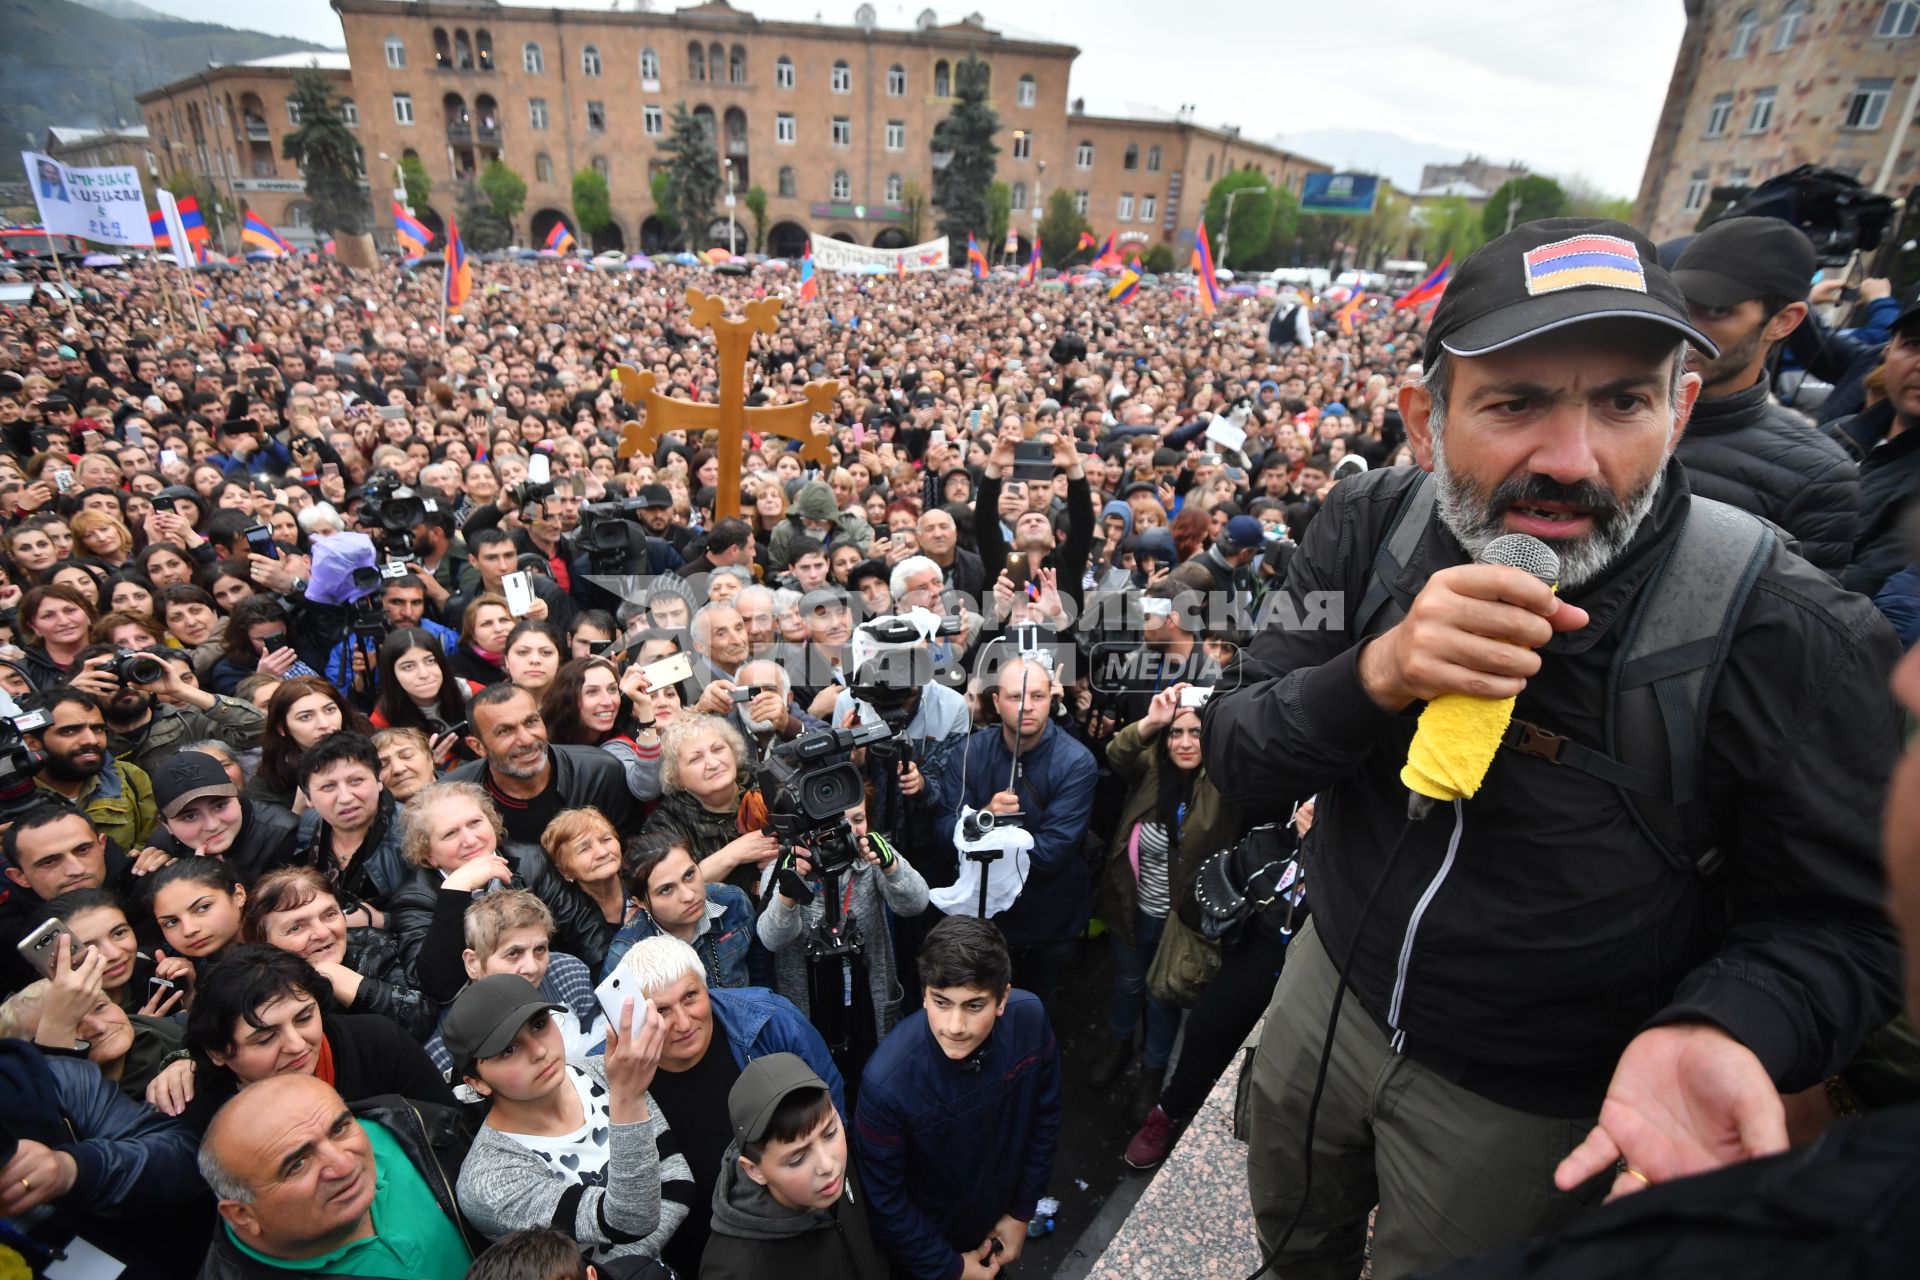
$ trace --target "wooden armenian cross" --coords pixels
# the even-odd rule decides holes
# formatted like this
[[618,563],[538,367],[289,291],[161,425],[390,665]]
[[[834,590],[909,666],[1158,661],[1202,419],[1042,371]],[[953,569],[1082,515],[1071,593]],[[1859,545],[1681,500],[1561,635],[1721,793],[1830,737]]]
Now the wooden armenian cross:
[[744,438],[749,430],[801,443],[800,457],[819,469],[831,466],[828,432],[814,430],[813,416],[832,412],[840,387],[836,379],[817,380],[804,385],[804,402],[749,408],[745,405],[747,364],[753,333],[774,333],[782,299],[763,298],[747,303],[744,319],[727,316],[724,298],[690,287],[686,294],[694,327],[713,330],[717,341],[720,394],[719,404],[696,403],[660,394],[653,373],[622,364],[614,369],[624,400],[643,409],[643,421],[627,423],[617,453],[623,460],[638,452],[653,455],[662,431],[719,432],[716,518],[738,517],[741,509]]

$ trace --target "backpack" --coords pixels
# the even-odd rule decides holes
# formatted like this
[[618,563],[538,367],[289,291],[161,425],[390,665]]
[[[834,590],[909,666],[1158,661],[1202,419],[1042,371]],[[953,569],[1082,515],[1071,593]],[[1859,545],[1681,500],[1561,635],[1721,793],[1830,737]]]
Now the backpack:
[[[1644,835],[1675,866],[1708,875],[1719,867],[1721,856],[1706,806],[1700,766],[1711,697],[1751,590],[1781,536],[1773,526],[1733,506],[1693,495],[1685,523],[1633,605],[1609,671],[1604,752],[1517,718],[1510,725],[1502,746],[1584,772],[1614,787]],[[1424,473],[1408,493],[1375,557],[1372,576],[1350,624],[1350,634],[1361,636],[1377,617],[1396,623],[1406,610],[1388,586],[1414,554],[1435,507],[1434,487]]]

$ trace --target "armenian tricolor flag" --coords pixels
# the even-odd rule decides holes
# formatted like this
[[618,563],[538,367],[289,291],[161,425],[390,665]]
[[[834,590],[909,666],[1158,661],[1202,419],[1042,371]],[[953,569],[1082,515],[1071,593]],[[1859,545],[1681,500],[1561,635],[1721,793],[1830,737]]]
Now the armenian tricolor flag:
[[203,246],[210,236],[204,217],[198,208],[197,197],[189,196],[176,201],[181,223],[190,242],[197,246]]
[[1041,248],[1037,239],[1033,245],[1029,259],[1021,275],[1021,284],[1026,285],[1033,285],[1037,280],[1041,265]]
[[1131,301],[1140,289],[1143,277],[1139,271],[1130,266],[1124,270],[1120,279],[1109,291],[1110,300],[1123,304]]
[[1116,232],[1111,232],[1090,265],[1098,269],[1109,269],[1121,267],[1122,261],[1116,247]]
[[1090,230],[1084,230],[1080,233],[1075,252],[1096,248],[1098,241]]
[[450,310],[459,308],[471,294],[473,289],[473,273],[457,229],[457,222],[450,218],[448,225],[448,236],[445,257],[444,285],[446,306]]
[[[1445,290],[1451,267],[1451,252],[1449,252],[1438,266],[1419,285],[1394,302],[1394,310],[1411,309],[1438,298]],[[1632,244],[1623,240],[1616,240],[1618,244],[1624,245],[1630,254],[1634,253]],[[1637,254],[1633,260],[1637,267]],[[1603,239],[1615,239],[1610,237],[1599,237]]]
[[818,286],[815,274],[815,267],[810,240],[800,264],[800,298],[804,301],[809,301],[817,297]]
[[1348,300],[1334,316],[1343,336],[1351,336],[1361,307],[1371,295],[1356,286]]
[[1534,296],[1587,285],[1595,285],[1647,292],[1644,270],[1633,242],[1618,237],[1588,234],[1573,237],[1540,247],[1524,255],[1525,281],[1529,294]]
[[398,244],[403,257],[411,259],[422,256],[434,239],[434,234],[427,226],[414,216],[400,202],[394,201],[393,206]]
[[171,241],[164,214],[162,211],[156,209],[149,214],[150,225],[154,241],[154,247],[158,250],[171,249]]
[[973,277],[977,279],[984,278],[988,270],[988,264],[985,256],[971,231],[967,241],[967,257]]
[[1202,218],[1197,227],[1191,261],[1191,268],[1196,276],[1198,285],[1198,298],[1203,314],[1213,315],[1219,306],[1220,293],[1211,246]]
[[544,248],[562,254],[570,252],[576,247],[575,237],[563,222],[556,222],[549,232],[544,243]]
[[294,251],[293,246],[288,242],[269,224],[250,209],[244,216],[241,232],[241,242],[276,255],[291,255]]

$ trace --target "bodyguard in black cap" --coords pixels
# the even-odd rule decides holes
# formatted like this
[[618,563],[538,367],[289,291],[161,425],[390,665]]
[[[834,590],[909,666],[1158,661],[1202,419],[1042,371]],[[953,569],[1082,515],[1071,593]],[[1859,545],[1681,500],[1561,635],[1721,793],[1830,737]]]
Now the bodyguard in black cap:
[[[1211,777],[1226,799],[1267,809],[1319,796],[1307,853],[1314,915],[1291,944],[1250,1076],[1250,1188],[1262,1244],[1286,1277],[1348,1278],[1359,1269],[1374,1204],[1373,1273],[1396,1277],[1555,1227],[1601,1198],[1784,1148],[1783,1094],[1815,1086],[1896,1012],[1900,959],[1883,915],[1877,816],[1901,730],[1885,686],[1898,646],[1867,600],[1844,592],[1747,513],[1694,496],[1674,455],[1699,389],[1686,349],[1719,356],[1644,236],[1612,220],[1528,222],[1461,263],[1426,336],[1424,382],[1401,389],[1400,404],[1418,467],[1373,470],[1335,485],[1286,569],[1287,619],[1333,604],[1324,626],[1266,625],[1249,644],[1246,669],[1208,704],[1203,737]],[[1402,774],[1422,703],[1449,694],[1514,701],[1510,726],[1479,780],[1412,820]],[[1496,536],[1527,533],[1558,553],[1558,589],[1506,565],[1474,563]],[[1311,1197],[1303,1148],[1312,1111]],[[1459,734],[1427,740],[1457,757]]]
[[1849,452],[1805,417],[1774,400],[1770,383],[1772,353],[1807,316],[1806,298],[1817,265],[1814,245],[1800,229],[1776,217],[1736,217],[1717,222],[1692,240],[1678,259],[1672,276],[1686,297],[1693,324],[1721,349],[1717,357],[1692,356],[1689,365],[1701,377],[1701,390],[1677,453],[1694,493],[1726,502],[1779,525],[1798,541],[1802,556],[1837,579],[1851,556],[1859,521],[1859,476]]

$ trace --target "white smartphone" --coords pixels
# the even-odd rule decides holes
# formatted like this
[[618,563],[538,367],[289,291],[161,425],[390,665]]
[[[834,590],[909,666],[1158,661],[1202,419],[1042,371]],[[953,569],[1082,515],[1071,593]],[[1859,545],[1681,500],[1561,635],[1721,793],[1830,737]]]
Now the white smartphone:
[[531,610],[535,598],[529,574],[525,571],[517,571],[503,576],[502,587],[510,614],[515,618],[525,617]]
[[1190,685],[1179,694],[1179,706],[1184,709],[1195,709],[1203,707],[1214,693],[1214,688],[1208,686]]
[[689,654],[675,654],[646,665],[643,669],[643,674],[650,688],[658,689],[671,684],[677,684],[690,678],[693,673]]
[[632,1033],[639,1034],[652,1012],[652,1005],[641,990],[637,978],[621,966],[617,966],[595,989],[595,996],[611,1027],[617,1031],[626,1001],[630,999],[634,1002]]
[[162,449],[159,454],[159,462],[162,467],[170,466],[177,461],[177,453],[169,449]]
[[404,420],[407,416],[407,408],[403,406],[385,405],[376,406],[376,412],[379,417],[389,420]]
[[536,451],[527,460],[527,481],[532,484],[547,484],[551,478],[550,460],[547,455]]

